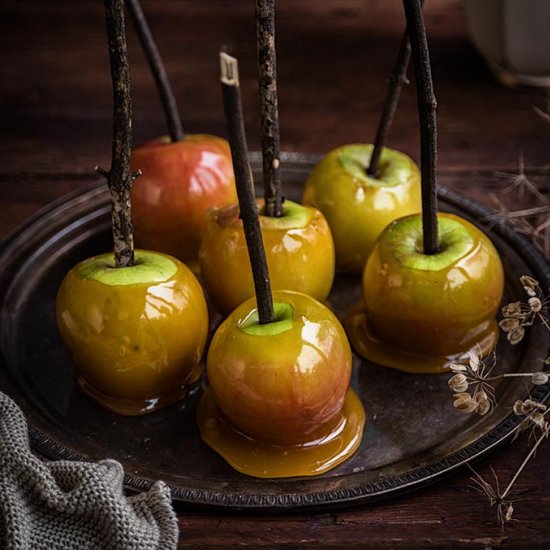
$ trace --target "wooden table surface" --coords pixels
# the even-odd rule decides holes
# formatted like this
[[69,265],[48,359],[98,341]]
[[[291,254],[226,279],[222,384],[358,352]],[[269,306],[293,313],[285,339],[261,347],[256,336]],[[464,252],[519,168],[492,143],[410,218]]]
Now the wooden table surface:
[[[95,179],[93,166],[109,164],[111,129],[111,91],[101,1],[48,0],[3,0],[0,6],[0,43],[3,54],[0,69],[0,239],[46,203]],[[382,548],[550,548],[550,473],[547,443],[517,483],[517,490],[525,500],[516,503],[515,521],[502,532],[485,500],[471,489],[468,470],[409,495],[375,505],[312,514],[264,515],[225,515],[179,509],[182,548],[249,547]],[[279,88],[283,150],[323,152],[342,143],[372,141],[388,71],[394,59],[403,25],[400,0],[279,0],[278,7]],[[438,101],[440,181],[484,202],[507,183],[494,171],[516,171],[519,153],[523,151],[528,172],[548,183],[550,156],[550,125],[534,112],[534,107],[546,108],[547,100],[544,91],[526,88],[511,90],[498,86],[467,39],[460,1],[456,0],[427,1],[427,21]],[[252,0],[144,0],[144,5],[177,93],[186,131],[226,135],[217,78],[219,45],[228,44],[239,58],[250,148],[259,148],[253,5]],[[134,103],[134,135],[136,143],[166,132],[156,92],[132,29],[128,31]],[[391,137],[391,145],[419,159],[415,90],[406,89]],[[490,465],[505,483],[526,454],[527,444],[521,441],[504,447],[475,466],[483,475],[491,476]]]

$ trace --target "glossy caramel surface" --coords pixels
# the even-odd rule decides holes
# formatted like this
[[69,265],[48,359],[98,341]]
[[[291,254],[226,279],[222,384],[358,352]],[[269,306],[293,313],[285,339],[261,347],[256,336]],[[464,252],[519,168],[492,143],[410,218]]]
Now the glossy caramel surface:
[[[303,292],[323,302],[328,296],[334,279],[334,246],[330,229],[323,215],[316,208],[304,207],[306,211],[307,220],[306,224],[286,224],[281,228],[281,218],[271,218],[261,215],[260,222],[272,287],[274,290],[283,289]],[[200,270],[206,289],[216,308],[226,315],[254,294],[253,278],[244,234],[237,205],[212,211],[208,217],[204,238],[200,252]],[[264,202],[258,201],[260,210]]]
[[253,335],[238,328],[256,307],[255,299],[249,300],[237,308],[220,326],[215,334],[209,349],[207,363],[208,378],[218,406],[236,429],[254,439],[266,443],[286,446],[300,444],[315,440],[333,428],[339,417],[349,385],[351,373],[351,351],[344,330],[336,318],[325,306],[308,296],[293,292],[275,291],[274,300],[292,305],[294,321],[289,329],[275,334]]
[[132,170],[141,170],[142,175],[134,181],[131,194],[136,242],[142,247],[167,253],[196,267],[199,249],[206,221],[206,213],[210,208],[235,203],[237,199],[229,145],[225,139],[210,135],[186,135],[183,141],[173,143],[162,139],[145,143],[132,150]]
[[[188,385],[197,379],[196,371],[204,349],[208,327],[208,314],[202,289],[195,277],[185,265],[173,258],[168,259],[176,265],[174,273],[164,280],[121,285],[109,284],[86,278],[87,264],[98,259],[112,261],[112,253],[81,262],[64,277],[57,296],[57,317],[60,333],[73,359],[81,388],[107,408],[121,414],[132,415],[146,413],[178,400],[184,396]],[[143,255],[155,255],[155,253],[136,251],[137,263]]]
[[[440,372],[449,359],[459,358],[478,345],[484,354],[492,350],[498,338],[498,329],[495,318],[502,299],[504,284],[503,268],[498,253],[486,235],[466,220],[450,214],[439,214],[440,232],[445,231],[447,236],[440,237],[441,249],[439,254],[428,256],[410,250],[399,232],[399,225],[412,224],[406,235],[421,244],[421,216],[405,218],[392,224],[381,237],[368,260],[363,276],[364,307],[349,314],[345,325],[355,350],[371,361],[413,372]],[[448,245],[448,239],[455,239],[459,248],[456,256]]]
[[421,211],[420,189],[420,176],[418,167],[408,156],[392,149],[384,148],[381,158],[379,178],[372,178],[365,175],[373,145],[361,144],[341,146],[329,152],[315,167],[306,183],[303,196],[303,203],[315,206],[324,214],[332,231],[336,253],[336,266],[338,271],[361,273],[367,259],[378,237],[390,222],[400,217]]
[[236,429],[220,410],[216,403],[212,390],[208,388],[202,396],[197,415],[198,425],[204,442],[221,455],[237,471],[250,476],[262,478],[275,478],[319,475],[337,466],[352,456],[361,444],[365,422],[365,411],[356,393],[350,388],[345,398],[342,409],[334,425],[317,439],[306,445],[283,446],[271,445],[248,437]]

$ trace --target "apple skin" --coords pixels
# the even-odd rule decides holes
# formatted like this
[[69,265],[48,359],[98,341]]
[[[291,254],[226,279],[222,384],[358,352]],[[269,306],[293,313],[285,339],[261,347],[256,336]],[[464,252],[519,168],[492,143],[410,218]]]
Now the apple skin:
[[365,266],[362,282],[368,322],[373,333],[383,341],[403,350],[427,356],[449,356],[469,351],[494,325],[496,330],[495,318],[502,299],[504,284],[503,267],[498,253],[488,237],[468,221],[451,214],[439,213],[439,227],[440,252],[431,256],[422,254],[422,224],[420,215],[409,216],[395,221],[382,234]]
[[367,259],[378,237],[390,222],[398,218],[421,211],[420,173],[417,165],[407,155],[389,148],[384,148],[381,154],[379,179],[367,176],[366,171],[372,150],[372,145],[364,144],[354,144],[339,147],[329,152],[316,166],[306,182],[302,202],[317,208],[324,214],[332,231],[336,253],[336,269],[341,272],[361,273]]
[[[323,302],[329,295],[334,279],[334,246],[330,229],[324,217],[318,210],[285,200],[283,217],[276,218],[260,215],[260,223],[272,288],[292,290],[310,295]],[[226,315],[254,294],[254,285],[242,222],[239,218],[239,207],[233,206],[214,210],[209,213],[203,241],[199,254],[201,275],[209,296],[217,310]],[[264,202],[259,200],[260,213]]]
[[63,340],[73,359],[81,386],[87,393],[114,412],[130,415],[142,414],[181,399],[203,354],[208,330],[208,312],[202,288],[191,271],[175,258],[159,253],[136,250],[136,267],[115,268],[113,254],[109,253],[85,260],[70,270],[63,280],[58,292],[56,305],[58,326]]
[[160,139],[146,143],[133,149],[131,163],[132,170],[141,170],[142,175],[134,181],[131,193],[133,220],[136,241],[140,247],[167,253],[196,268],[198,253],[206,221],[206,213],[210,208],[235,203],[237,198],[230,149],[226,139],[210,135],[186,135],[183,141],[176,142]]
[[291,305],[293,323],[281,331],[271,331],[268,325],[257,325],[266,328],[265,334],[251,334],[243,329],[243,325],[257,307],[255,298],[249,300],[239,306],[220,326],[214,336],[208,353],[207,366],[208,378],[218,406],[235,428],[253,439],[271,444],[285,446],[303,444],[320,438],[333,428],[333,423],[339,419],[350,381],[352,361],[351,350],[343,328],[330,310],[309,296],[297,292],[275,291],[274,302]]

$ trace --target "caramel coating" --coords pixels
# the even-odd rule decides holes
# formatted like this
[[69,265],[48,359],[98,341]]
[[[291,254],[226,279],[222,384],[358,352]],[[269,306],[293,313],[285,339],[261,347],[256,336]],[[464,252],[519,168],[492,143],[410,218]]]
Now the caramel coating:
[[[285,209],[303,209],[298,220],[286,216],[279,218],[259,217],[272,286],[273,290],[284,289],[305,293],[321,301],[328,297],[334,278],[334,247],[331,232],[323,215],[314,208],[300,206],[286,200]],[[237,206],[213,210],[209,215],[203,242],[199,253],[201,274],[209,296],[217,309],[224,314],[228,314],[254,294],[253,278],[244,234]],[[258,201],[260,212],[264,201]]]
[[360,273],[378,237],[390,222],[400,217],[419,212],[421,208],[420,193],[420,176],[418,166],[406,155],[389,148],[383,148],[380,164],[380,173],[378,178],[369,177],[366,173],[373,145],[361,144],[341,146],[331,151],[317,164],[306,183],[303,196],[303,203],[316,207],[324,214],[332,231],[336,253],[336,267],[338,271]]
[[180,259],[196,269],[199,249],[206,222],[206,213],[211,208],[235,203],[237,199],[230,149],[225,139],[210,135],[186,135],[183,141],[173,143],[162,139],[145,143],[132,150],[132,170],[141,170],[142,176],[136,179],[132,188],[133,219],[136,241],[143,248],[164,252]]
[[207,362],[208,376],[217,404],[223,413],[238,430],[256,440],[271,444],[290,446],[315,441],[332,430],[338,421],[351,376],[351,351],[344,330],[334,315],[324,306],[310,297],[299,293],[280,291],[274,293],[274,300],[292,305],[294,318],[288,329],[269,335],[269,326],[265,325],[267,334],[253,335],[239,328],[256,307],[255,299],[249,300],[237,308],[219,327],[210,346]]
[[348,315],[346,325],[354,348],[369,360],[411,372],[440,372],[449,360],[459,360],[479,345],[479,351],[485,354],[494,349],[498,336],[498,330],[495,318],[502,299],[504,284],[504,273],[498,253],[488,237],[466,220],[450,214],[439,214],[440,253],[426,257],[421,251],[422,233],[420,216],[410,216],[396,221],[389,226],[377,243],[365,267],[363,278],[364,307]]
[[88,272],[92,263],[102,274],[105,269],[137,269],[106,267],[112,264],[112,253],[87,260],[77,265],[65,277],[57,294],[57,317],[60,333],[73,359],[81,388],[105,407],[120,414],[133,415],[146,413],[181,399],[196,375],[196,369],[204,350],[208,327],[208,313],[202,289],[195,277],[185,265],[175,259],[161,254],[136,250],[137,264],[152,256],[166,257],[175,268],[167,274],[156,278],[162,280],[119,284],[107,283],[91,278]]

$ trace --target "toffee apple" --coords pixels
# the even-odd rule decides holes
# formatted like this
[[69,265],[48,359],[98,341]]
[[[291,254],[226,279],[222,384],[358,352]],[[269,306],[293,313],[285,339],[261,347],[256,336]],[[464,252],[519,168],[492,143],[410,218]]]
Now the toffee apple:
[[240,472],[259,477],[282,477],[319,474],[336,466],[355,452],[361,440],[364,421],[364,411],[356,395],[349,387],[351,371],[351,353],[346,336],[339,322],[327,308],[309,296],[294,292],[274,292],[275,321],[268,324],[259,324],[255,298],[243,303],[224,321],[215,334],[208,353],[207,367],[210,389],[200,405],[198,419],[203,439]]
[[328,153],[316,166],[306,182],[302,200],[304,204],[316,207],[324,214],[331,229],[334,240],[337,270],[345,272],[361,272],[368,256],[378,237],[389,223],[400,217],[419,212],[421,208],[419,169],[412,159],[403,153],[386,147],[382,150],[378,174],[375,178],[366,173],[374,146],[366,144],[354,144],[339,147]]
[[[321,301],[327,298],[332,286],[334,275],[334,250],[331,233],[325,218],[319,211],[287,200],[283,206],[283,214],[280,218],[260,215],[260,225],[273,289],[287,289],[306,293]],[[254,284],[239,209],[236,205],[213,210],[209,215],[199,256],[201,274],[209,296],[217,309],[226,315],[254,294]],[[261,212],[263,207],[263,201],[257,201]]]
[[364,144],[344,145],[329,152],[317,165],[306,183],[302,202],[318,207],[325,215],[333,233],[336,251],[336,266],[339,271],[360,273],[377,238],[388,224],[399,217],[419,212],[421,207],[420,190],[420,176],[418,167],[408,156],[398,151],[385,147],[398,104],[403,84],[408,81],[406,75],[410,59],[410,44],[407,31],[405,31],[394,67],[389,78],[384,104],[375,135],[374,145]]
[[[334,243],[327,221],[317,209],[283,200],[280,166],[280,149],[276,67],[274,4],[272,0],[256,0],[256,18],[258,57],[258,70],[261,113],[263,177],[264,198],[257,203],[260,211],[260,223],[273,288],[301,291],[323,301],[327,298],[333,283],[335,267]],[[207,225],[199,254],[201,274],[206,288],[215,306],[220,312],[227,314],[245,300],[254,295],[253,273],[248,258],[245,235],[237,205],[212,211],[208,218]]]
[[465,361],[471,351],[484,355],[494,349],[499,334],[495,318],[502,296],[504,285],[503,269],[498,253],[488,238],[478,229],[462,218],[449,214],[438,214],[437,202],[436,135],[436,102],[433,89],[421,0],[403,0],[410,37],[417,87],[418,106],[421,129],[422,185],[422,215],[413,215],[395,220],[382,234],[367,261],[363,274],[364,306],[359,306],[347,316],[346,324],[352,344],[358,353],[376,363],[412,372],[445,372],[449,362]]
[[222,52],[220,56],[224,108],[228,124],[235,170],[240,210],[254,277],[255,296],[239,306],[217,329],[209,349],[207,367],[210,386],[204,394],[199,405],[197,420],[203,440],[239,471],[252,476],[268,478],[315,475],[331,469],[351,456],[360,445],[365,418],[361,402],[349,387],[352,363],[351,351],[343,328],[330,310],[310,296],[285,290],[272,292],[260,224],[252,187],[238,82],[237,60]]
[[59,330],[77,368],[78,382],[83,390],[108,409],[126,415],[142,414],[182,399],[191,383],[195,381],[197,369],[204,350],[208,328],[207,306],[199,283],[191,271],[176,259],[160,253],[136,250],[134,266],[116,269],[112,252],[85,260],[71,269],[62,282],[57,297],[57,315]]
[[228,143],[225,139],[210,135],[187,135],[180,140],[172,142],[164,138],[148,142],[132,150],[132,169],[141,171],[142,175],[133,185],[132,198],[134,229],[137,243],[144,248],[161,251],[176,257],[196,269],[200,244],[206,224],[206,215],[209,209],[235,203],[236,195],[233,170]]
[[207,308],[202,289],[191,271],[176,259],[161,253],[134,249],[131,213],[130,187],[138,174],[130,171],[131,141],[131,106],[129,70],[127,58],[124,19],[124,5],[122,0],[105,0],[105,9],[110,62],[114,96],[112,158],[110,170],[97,169],[106,177],[112,201],[112,222],[114,253],[108,253],[85,260],[70,270],[61,283],[56,300],[57,321],[61,335],[73,359],[79,385],[91,397],[110,410],[125,415],[143,414],[175,402],[185,395],[188,385],[197,379],[197,366],[204,349],[208,327]]
[[436,372],[445,369],[448,362],[467,358],[468,351],[476,351],[484,356],[495,347],[499,332],[495,318],[502,298],[504,283],[503,268],[497,251],[486,235],[469,222],[455,215],[440,213],[438,217],[439,235],[439,252],[427,256],[422,250],[422,219],[418,214],[394,221],[381,235],[365,266],[362,283],[365,306],[347,315],[346,327],[354,348],[372,362],[412,372]]
[[126,4],[153,74],[164,110],[170,136],[149,141],[135,148],[132,157],[132,169],[141,171],[143,175],[132,188],[132,195],[136,241],[142,247],[161,251],[177,257],[196,270],[199,247],[205,225],[206,211],[215,206],[222,206],[237,201],[229,145],[225,139],[216,136],[204,134],[191,135],[184,134],[174,94],[157,47],[140,4],[139,0],[126,0]]

